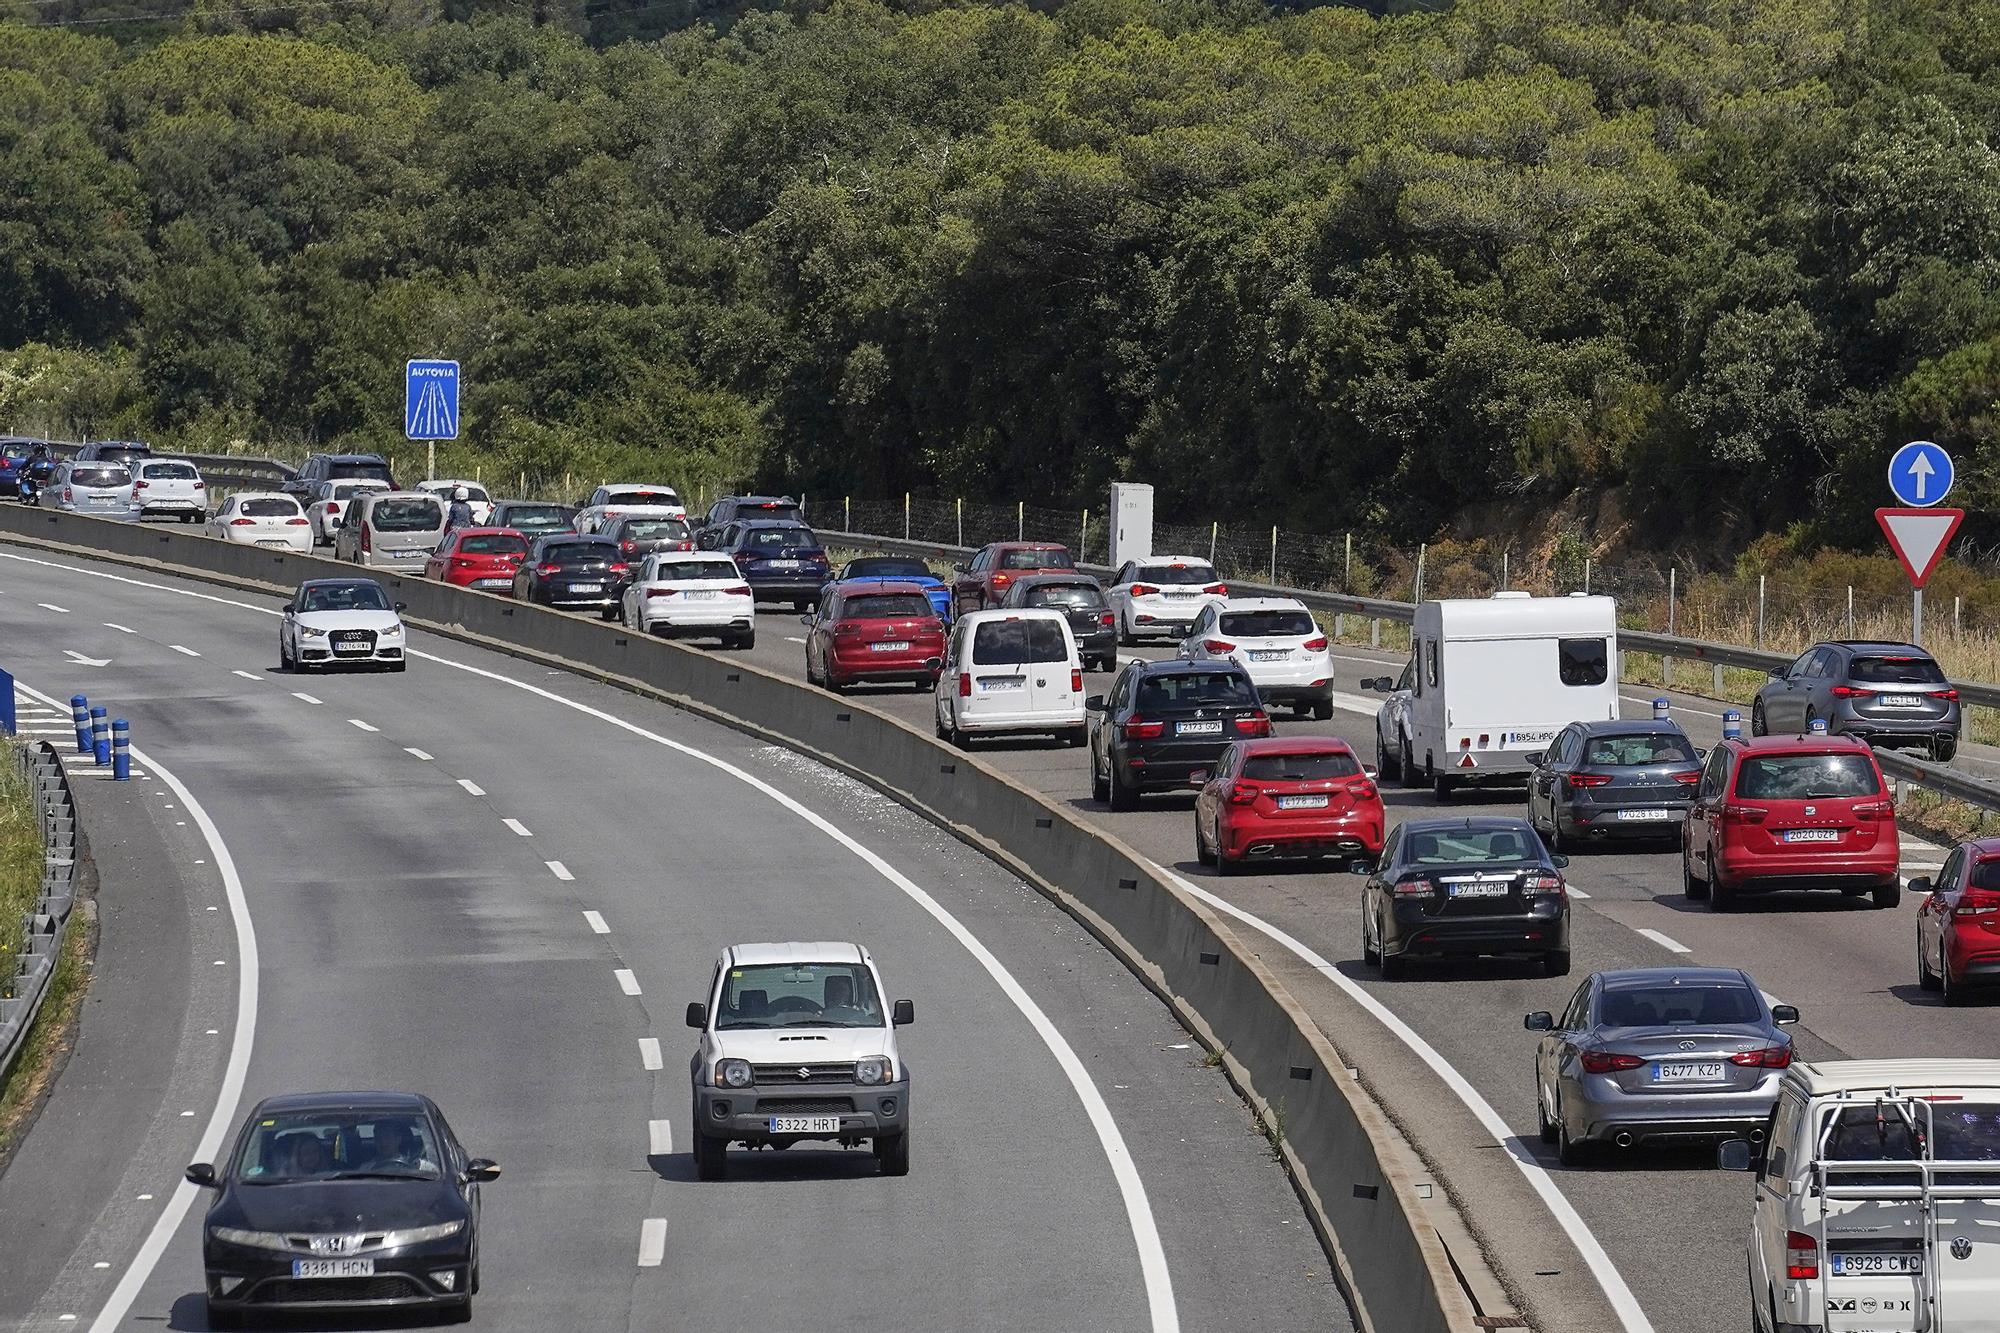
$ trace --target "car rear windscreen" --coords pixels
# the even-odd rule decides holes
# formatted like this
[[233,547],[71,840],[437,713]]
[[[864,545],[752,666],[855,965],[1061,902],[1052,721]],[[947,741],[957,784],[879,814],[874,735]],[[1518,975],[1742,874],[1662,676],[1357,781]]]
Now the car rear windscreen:
[[979,625],[973,630],[972,663],[983,666],[1066,661],[1069,655],[1062,625],[1053,619],[1038,618],[1034,619],[992,622]]
[[328,479],[367,479],[380,481],[387,485],[393,485],[392,475],[386,463],[374,462],[334,462],[329,464],[327,473]]
[[1212,567],[1204,564],[1173,564],[1169,565],[1151,565],[1140,567],[1134,574],[1134,582],[1179,586],[1208,584],[1217,581],[1218,577]]
[[1225,634],[1247,637],[1303,636],[1316,633],[1318,627],[1309,612],[1295,610],[1260,610],[1225,613],[1219,620],[1220,629]]
[[468,535],[462,538],[457,548],[460,553],[493,555],[508,554],[524,554],[527,548],[527,542],[520,536],[502,533]]
[[349,500],[356,494],[374,490],[385,489],[385,485],[370,485],[358,484],[340,484],[332,487],[331,495],[334,500]]
[[265,518],[285,518],[299,516],[300,510],[297,502],[288,498],[270,497],[244,500],[239,508],[245,516]]
[[1745,799],[1784,800],[1830,799],[1878,795],[1881,788],[1870,758],[1857,754],[1787,754],[1750,756],[1743,761],[1736,780],[1735,793]]
[[1583,763],[1592,767],[1631,767],[1670,763],[1692,763],[1695,759],[1693,748],[1685,736],[1672,733],[1595,737],[1586,744]]
[[538,530],[569,527],[573,520],[574,511],[565,506],[553,505],[514,505],[495,515],[495,521],[516,529],[529,530]]
[[410,498],[386,500],[376,504],[371,511],[370,520],[375,530],[382,532],[420,532],[442,527],[445,521],[443,508],[436,500]]
[[1008,570],[1034,570],[1038,569],[1059,570],[1075,569],[1074,561],[1067,549],[1036,549],[1032,550],[1015,550],[1004,552],[998,568]]
[[653,488],[612,491],[607,497],[606,504],[613,506],[679,506],[680,502],[678,495],[670,490]]
[[1242,775],[1245,779],[1267,781],[1304,781],[1351,778],[1362,774],[1361,766],[1351,753],[1321,752],[1302,754],[1254,754],[1245,759]]
[[1108,604],[1099,588],[1086,584],[1057,584],[1031,587],[1023,594],[1026,605],[1033,607],[1088,609],[1101,609]]
[[1246,676],[1233,672],[1178,672],[1146,677],[1139,682],[1136,704],[1141,713],[1162,710],[1195,708],[1205,706],[1256,706],[1258,701],[1254,688]]
[[713,560],[663,560],[657,564],[655,578],[660,581],[691,581],[740,580],[740,574],[733,562]]
[[843,571],[843,578],[933,578],[931,570],[921,560],[900,558],[862,558],[850,562]]
[[619,555],[616,547],[608,543],[582,542],[572,542],[552,545],[544,548],[543,561],[566,566],[591,564],[612,561]]
[[[1907,1126],[1892,1108],[1879,1114],[1871,1099],[1860,1105],[1840,1108],[1826,1144],[1825,1159],[1833,1161],[1897,1161],[1917,1158],[1917,1146]],[[2000,1161],[2000,1106],[1956,1101],[1931,1103],[1932,1114],[1929,1118],[1929,1155],[1936,1161]],[[1920,1113],[1915,1120],[1920,1129],[1925,1128],[1925,1118]]]
[[620,529],[620,534],[626,538],[650,541],[687,540],[691,532],[685,521],[672,518],[655,518],[651,519],[637,519],[626,521]]
[[[1421,866],[1446,866],[1540,862],[1540,856],[1528,841],[1535,836],[1527,831],[1508,828],[1485,829],[1475,827],[1411,832],[1403,858],[1406,862]],[[1539,847],[1538,837],[1533,846]]]
[[744,546],[753,552],[776,551],[787,549],[818,549],[819,542],[815,534],[809,529],[801,527],[787,528],[752,528],[745,535]]
[[71,484],[98,487],[122,487],[131,481],[131,474],[125,467],[112,465],[80,465],[72,466],[70,477]]
[[770,501],[742,504],[738,506],[739,515],[744,517],[755,516],[765,518],[778,518],[798,520],[803,518],[802,510],[796,503],[781,501]]
[[849,597],[843,602],[841,618],[845,620],[858,619],[909,618],[936,619],[936,613],[928,598],[919,593],[892,593]]
[[176,462],[143,463],[140,467],[140,475],[149,480],[186,480],[190,481],[198,479],[198,473],[190,464]]
[[1600,1001],[1598,1020],[1603,1025],[1627,1027],[1759,1023],[1764,1017],[1760,999],[1748,987],[1738,984],[1684,984],[1665,986],[1623,986],[1608,988]]
[[1853,658],[1849,674],[1851,680],[1865,684],[1896,684],[1941,685],[1947,683],[1947,679],[1935,660],[1927,657],[1873,656]]

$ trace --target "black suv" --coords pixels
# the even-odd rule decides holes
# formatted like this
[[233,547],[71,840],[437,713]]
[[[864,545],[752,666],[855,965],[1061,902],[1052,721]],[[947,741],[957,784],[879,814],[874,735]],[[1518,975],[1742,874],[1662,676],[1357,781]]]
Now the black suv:
[[809,526],[794,520],[736,520],[715,534],[703,533],[705,548],[731,555],[752,590],[754,602],[790,602],[795,610],[804,612],[817,604],[821,590],[831,577],[831,566],[820,540]]
[[1823,721],[1829,733],[1855,736],[1880,747],[1926,749],[1937,762],[1949,762],[1955,755],[1963,723],[1958,692],[1929,653],[1914,644],[1874,641],[1835,641],[1818,644],[1789,666],[1771,670],[1771,681],[1759,689],[1752,706],[1752,735],[1806,733],[1815,721]]
[[1110,670],[1115,666],[1118,646],[1115,620],[1097,578],[1081,574],[1032,575],[1012,581],[998,605],[1001,609],[1023,607],[1054,609],[1063,612],[1069,623],[1086,670]]
[[782,520],[796,522],[804,522],[803,510],[799,503],[790,497],[754,496],[732,496],[718,499],[695,524],[703,549],[715,549],[722,530],[729,524],[736,521]]
[[142,442],[105,440],[84,444],[75,456],[76,462],[100,462],[121,464],[128,467],[139,460],[153,457],[154,453],[149,444]]
[[397,489],[389,463],[378,454],[315,453],[308,456],[295,477],[283,483],[279,489],[303,501],[312,495],[320,483],[338,480],[370,480],[382,482],[392,490]]
[[1116,810],[1136,809],[1139,796],[1146,791],[1187,791],[1195,771],[1213,771],[1224,748],[1234,741],[1271,735],[1271,722],[1245,668],[1228,660],[1131,661],[1115,678],[1109,694],[1086,699],[1093,796]]

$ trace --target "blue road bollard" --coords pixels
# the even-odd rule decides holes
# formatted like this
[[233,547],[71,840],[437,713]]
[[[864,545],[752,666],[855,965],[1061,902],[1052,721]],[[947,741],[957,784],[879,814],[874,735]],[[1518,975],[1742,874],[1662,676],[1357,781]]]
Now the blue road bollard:
[[90,727],[89,707],[86,695],[79,694],[72,696],[73,721],[77,739],[77,750],[79,754],[88,754],[92,751]]
[[111,759],[107,710],[100,706],[92,706],[89,711],[90,721],[90,736],[96,764],[100,766],[109,766]]
[[1665,697],[1656,697],[1652,703],[1654,720],[1668,720],[1670,711],[1670,700]]
[[1725,739],[1740,739],[1742,734],[1741,721],[1741,716],[1739,711],[1731,709],[1725,711],[1722,716],[1722,734]]
[[129,735],[129,723],[126,719],[121,718],[111,721],[113,778],[117,781],[128,781],[130,776]]
[[1825,719],[1813,718],[1808,723],[1809,732],[1813,735],[1828,735],[1828,727]]
[[14,677],[9,673],[0,669],[0,733],[14,735],[18,733]]

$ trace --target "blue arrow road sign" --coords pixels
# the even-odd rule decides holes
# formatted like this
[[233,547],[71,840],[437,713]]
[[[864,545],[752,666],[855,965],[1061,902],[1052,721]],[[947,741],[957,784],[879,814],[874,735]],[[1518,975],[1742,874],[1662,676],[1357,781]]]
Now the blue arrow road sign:
[[1927,441],[1913,441],[1899,448],[1891,459],[1888,471],[1889,488],[1901,504],[1914,507],[1929,507],[1941,502],[1953,485],[1955,469],[1950,455],[1937,444]]
[[406,437],[415,440],[448,440],[457,438],[459,418],[459,363],[451,360],[409,360],[406,365]]

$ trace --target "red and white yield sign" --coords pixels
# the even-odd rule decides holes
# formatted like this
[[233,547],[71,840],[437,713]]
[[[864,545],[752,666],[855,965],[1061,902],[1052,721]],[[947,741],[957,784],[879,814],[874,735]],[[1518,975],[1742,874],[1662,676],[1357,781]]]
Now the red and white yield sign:
[[1895,554],[1916,589],[1926,586],[1965,515],[1962,509],[1932,508],[1877,508],[1875,515]]

